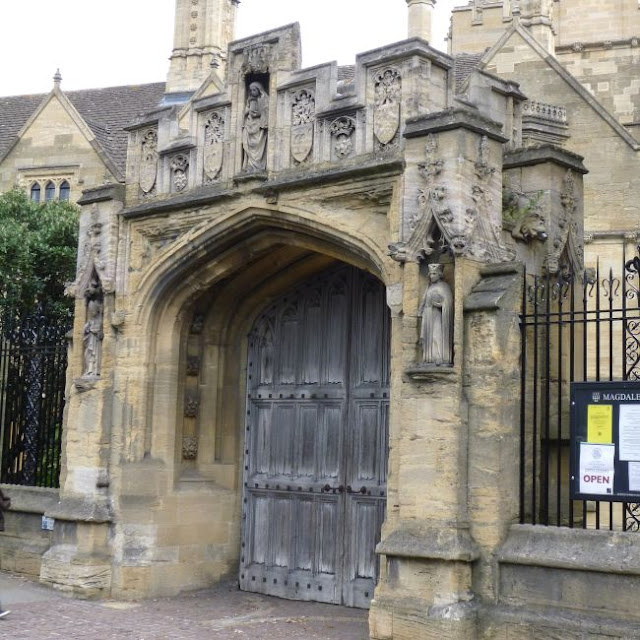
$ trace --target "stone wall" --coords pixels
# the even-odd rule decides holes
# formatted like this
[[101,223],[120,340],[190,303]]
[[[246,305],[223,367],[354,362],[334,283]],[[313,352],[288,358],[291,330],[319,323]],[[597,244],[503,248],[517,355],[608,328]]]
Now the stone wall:
[[42,516],[57,503],[59,495],[58,489],[43,489],[10,485],[2,485],[2,492],[12,500],[11,510],[4,513],[5,521],[5,531],[0,533],[0,569],[35,578],[39,577],[41,568],[42,556],[50,547],[52,539],[52,531],[42,530]]

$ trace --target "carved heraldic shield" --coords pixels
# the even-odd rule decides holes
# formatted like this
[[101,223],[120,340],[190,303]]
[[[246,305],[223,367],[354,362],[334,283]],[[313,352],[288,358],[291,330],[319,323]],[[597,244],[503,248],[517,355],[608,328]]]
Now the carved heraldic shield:
[[375,80],[374,134],[379,142],[383,145],[389,144],[397,134],[400,123],[400,102],[402,81],[400,73],[395,69],[390,68],[376,75]]
[[207,119],[205,126],[205,137],[204,156],[203,161],[204,165],[205,181],[210,182],[214,181],[220,174],[223,164],[224,138],[225,122],[222,114],[215,112]]
[[155,185],[157,176],[158,156],[157,147],[157,131],[154,129],[145,133],[142,139],[141,148],[140,177],[140,186],[143,192],[148,194],[152,191]]
[[315,99],[313,91],[307,89],[303,89],[295,93],[292,102],[291,152],[293,157],[299,164],[306,160],[313,148],[314,138],[315,110]]

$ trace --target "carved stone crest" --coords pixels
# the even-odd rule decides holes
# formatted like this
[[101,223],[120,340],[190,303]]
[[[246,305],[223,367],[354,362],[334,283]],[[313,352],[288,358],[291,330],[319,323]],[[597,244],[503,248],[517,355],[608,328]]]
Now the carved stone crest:
[[184,436],[182,446],[182,456],[184,460],[193,460],[197,459],[198,449],[198,436]]
[[185,417],[192,418],[197,417],[199,408],[199,398],[195,392],[186,393],[185,400],[184,413]]
[[339,159],[344,159],[352,155],[354,150],[353,135],[356,126],[355,121],[352,117],[347,116],[343,116],[334,120],[330,126],[330,131],[333,142],[333,149],[335,156]]
[[241,69],[242,73],[246,74],[255,73],[268,73],[271,60],[271,45],[267,44],[260,44],[247,47],[243,50],[243,61]]
[[142,138],[141,145],[140,178],[140,187],[145,194],[149,194],[153,189],[155,185],[157,177],[158,157],[157,145],[158,143],[157,132],[154,128],[144,134]]
[[305,161],[313,148],[314,138],[315,112],[315,100],[314,91],[307,89],[302,89],[294,94],[292,102],[291,154],[296,162],[301,163]]
[[390,68],[377,74],[375,78],[374,134],[379,142],[383,145],[389,144],[395,137],[400,125],[400,103],[402,82],[400,72],[396,69]]
[[203,160],[204,168],[204,177],[206,184],[214,181],[219,175],[221,171],[223,163],[224,148],[225,122],[223,115],[218,112],[214,112],[206,119],[204,130],[204,156]]
[[200,371],[200,358],[197,356],[188,356],[187,361],[186,370],[187,376],[198,376]]
[[189,160],[187,156],[181,154],[174,157],[171,161],[170,167],[172,174],[172,187],[174,192],[180,192],[186,189],[188,185]]

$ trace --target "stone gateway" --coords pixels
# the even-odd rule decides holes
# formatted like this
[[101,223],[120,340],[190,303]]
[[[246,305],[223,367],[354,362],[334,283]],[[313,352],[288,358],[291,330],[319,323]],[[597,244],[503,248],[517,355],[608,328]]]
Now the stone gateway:
[[[48,498],[45,515],[56,522],[35,560],[41,581],[79,597],[148,598],[204,588],[233,575],[244,590],[286,598],[369,608],[370,638],[379,640],[637,637],[638,539],[627,531],[596,531],[520,524],[520,391],[528,382],[524,360],[542,358],[536,347],[521,348],[524,277],[584,274],[584,217],[605,234],[607,204],[596,187],[637,166],[633,112],[638,87],[607,107],[595,100],[600,83],[587,90],[554,58],[554,19],[561,16],[563,55],[583,78],[592,74],[585,56],[568,47],[568,30],[586,36],[565,9],[576,0],[526,2],[475,0],[453,12],[450,56],[429,46],[434,0],[407,0],[410,38],[358,55],[353,66],[321,65],[303,69],[298,24],[233,41],[237,0],[177,0],[175,45],[161,99],[120,129],[129,138],[122,173],[93,171],[79,202],[82,208],[77,276],[68,289],[75,299],[75,323],[71,338],[60,492]],[[620,225],[638,226],[626,195],[637,179],[606,187],[620,206]],[[613,40],[607,49],[589,45],[602,70],[613,55],[621,66],[626,40]],[[27,124],[3,159],[15,169],[28,149]],[[58,85],[43,104],[77,113]],[[534,468],[554,433],[536,434],[535,454],[522,464]],[[636,0],[621,0],[630,24],[639,24]],[[27,513],[34,497],[26,491],[13,501]],[[616,106],[631,123],[626,129],[609,110]],[[564,408],[545,403],[562,421]],[[553,363],[544,375],[561,378]],[[605,148],[612,157],[596,163]]]

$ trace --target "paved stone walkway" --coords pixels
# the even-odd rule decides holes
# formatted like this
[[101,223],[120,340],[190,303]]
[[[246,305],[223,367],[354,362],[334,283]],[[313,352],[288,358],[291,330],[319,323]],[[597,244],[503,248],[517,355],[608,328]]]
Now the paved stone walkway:
[[367,625],[367,612],[322,604],[294,602],[239,592],[231,583],[173,598],[134,602],[120,602],[112,601],[92,602],[69,599],[34,582],[5,574],[0,574],[0,597],[4,608],[13,611],[8,617],[0,620],[0,638],[27,640],[77,639],[90,640],[218,640],[225,639],[280,640],[366,640],[368,636]]

